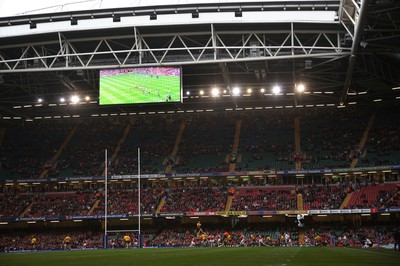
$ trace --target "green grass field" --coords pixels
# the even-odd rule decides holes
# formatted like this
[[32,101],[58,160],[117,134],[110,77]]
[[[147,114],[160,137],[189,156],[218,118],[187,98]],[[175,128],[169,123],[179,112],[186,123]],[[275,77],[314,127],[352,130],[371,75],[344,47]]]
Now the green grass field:
[[100,105],[115,104],[149,103],[168,102],[180,102],[181,100],[180,78],[177,76],[170,76],[142,74],[122,74],[118,75],[101,77],[100,82]]
[[55,265],[59,266],[68,265],[75,265],[96,266],[105,265],[109,266],[120,265],[161,265],[165,266],[174,265],[188,265],[192,266],[201,265],[225,265],[234,266],[267,265],[284,266],[299,265],[310,266],[371,265],[379,265],[384,266],[399,265],[400,261],[400,254],[396,253],[392,250],[333,247],[243,247],[239,248],[182,248],[160,249],[130,249],[71,251],[56,251],[29,253],[6,253],[0,254],[0,266],[19,265],[40,266]]

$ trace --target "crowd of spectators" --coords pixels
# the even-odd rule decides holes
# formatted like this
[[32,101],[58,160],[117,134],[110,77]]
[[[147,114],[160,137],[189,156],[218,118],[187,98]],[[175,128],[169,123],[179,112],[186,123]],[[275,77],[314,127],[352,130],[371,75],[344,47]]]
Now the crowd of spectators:
[[[228,171],[230,166],[237,120],[242,120],[239,142],[234,162],[236,171],[267,170],[271,169],[284,170],[294,169],[298,161],[304,169],[316,169],[349,167],[353,159],[358,159],[357,166],[371,166],[397,164],[400,158],[399,125],[394,114],[378,114],[369,133],[365,147],[360,148],[359,144],[369,119],[369,115],[358,113],[345,113],[342,109],[335,112],[321,111],[317,112],[297,114],[300,122],[301,151],[296,152],[295,145],[294,121],[297,115],[281,113],[200,114],[173,116],[164,115],[156,116],[139,116],[129,121],[115,121],[104,118],[99,120],[34,124],[7,126],[0,148],[0,179],[17,179],[38,178],[46,169],[48,177],[99,176],[104,173],[104,150],[108,149],[109,159],[108,171],[112,175],[122,175],[137,174],[137,147],[141,148],[141,173],[146,174],[161,173],[170,165],[174,172],[187,173]],[[175,156],[172,153],[182,120],[186,125]],[[53,161],[57,152],[75,127],[76,131],[59,156]],[[124,142],[120,143],[129,122],[131,128]],[[117,149],[116,157],[111,157]]]
[[137,119],[132,123],[131,128],[123,144],[122,145],[117,157],[109,166],[109,173],[115,175],[138,174],[138,153],[137,148],[140,148],[141,168],[141,174],[147,174],[163,172],[166,167],[164,160],[171,154],[176,136],[178,132],[181,119],[171,119],[153,118],[151,119]]
[[61,124],[57,123],[51,124],[45,123],[47,124],[26,124],[7,128],[4,138],[0,147],[0,179],[18,179],[38,178],[43,170],[51,168],[52,162],[52,158],[62,144],[70,129],[69,124]]
[[290,187],[245,187],[237,188],[233,197],[231,209],[233,211],[247,211],[270,210],[297,210],[297,197],[293,186]]
[[343,168],[349,167],[353,159],[357,158],[361,155],[358,147],[362,136],[368,121],[368,116],[357,113],[350,115],[339,111],[332,113],[322,113],[310,114],[301,118],[301,140],[302,158],[301,162],[304,169]]
[[[231,211],[297,210],[297,196],[301,194],[304,210],[324,210],[345,208],[349,209],[382,208],[398,208],[400,204],[400,195],[398,191],[399,183],[391,182],[381,184],[372,182],[334,182],[334,183],[291,186],[252,185],[250,184],[239,186],[232,184],[230,190],[223,184],[211,186],[211,184],[178,186],[150,186],[143,184],[141,188],[141,213],[155,215],[159,206],[161,213],[206,212],[225,211],[228,195],[232,195]],[[0,218],[65,216],[80,215],[102,215],[105,211],[105,197],[104,188],[82,189],[60,189],[56,191],[35,191],[27,192],[27,189],[13,190],[8,186],[4,186],[5,191],[0,192]],[[108,192],[108,214],[123,214],[134,215],[138,213],[138,190],[135,182],[116,186],[111,182]],[[349,201],[344,200],[349,194]],[[164,203],[160,204],[164,197]]]
[[177,172],[187,173],[194,172],[217,172],[229,170],[229,162],[227,158],[232,151],[232,146],[234,135],[236,119],[229,117],[214,115],[216,116],[207,116],[191,117],[186,119],[186,126],[182,137],[177,155],[179,159],[176,162],[173,169]]
[[376,117],[375,122],[370,131],[365,146],[362,158],[360,159],[359,164],[361,166],[377,166],[398,164],[400,159],[400,124],[397,113],[391,113],[389,114],[385,113],[383,114],[378,114]]
[[388,204],[392,206],[396,206],[398,199],[398,191],[397,187],[395,183],[379,184],[374,183],[360,187],[361,188],[353,193],[346,207],[347,208],[384,208]]
[[[107,210],[109,214],[127,214],[131,215],[138,214],[138,191],[135,187],[135,189],[112,189],[108,190],[108,201]],[[156,210],[162,196],[162,191],[159,189],[148,187],[146,188],[142,188],[140,192],[141,200],[141,214],[154,214]],[[100,214],[100,215],[104,214],[105,210],[105,198],[104,193],[98,193],[99,205],[93,210],[92,214],[95,215]]]
[[62,216],[83,215],[87,215],[93,204],[96,199],[94,193],[83,194],[79,193],[71,192],[67,193],[49,194],[50,193],[42,194],[37,194],[34,198],[32,206],[30,206],[26,213],[24,213],[23,217],[49,217]]
[[312,184],[314,185],[305,186],[300,189],[300,191],[303,197],[303,208],[307,210],[310,209],[339,209],[343,201],[347,194],[347,188],[340,185],[320,185]]
[[263,114],[259,115],[250,115],[243,118],[240,140],[238,148],[238,153],[242,155],[242,159],[240,164],[238,164],[239,170],[245,170],[249,171],[254,170],[262,170],[275,169],[279,170],[283,169],[294,168],[293,160],[291,156],[295,149],[294,144],[294,135],[293,122],[294,116],[285,116],[281,114]]
[[178,212],[192,212],[223,211],[225,208],[227,191],[226,188],[220,187],[203,187],[192,187],[176,188],[166,189],[165,193],[166,200],[161,212],[171,213]]
[[1,193],[0,196],[0,219],[3,218],[7,218],[16,217],[20,216],[29,205],[32,201],[33,195],[29,194],[17,194]]
[[123,133],[125,125],[121,124],[110,124],[106,122],[99,122],[94,124],[80,124],[77,129],[76,132],[65,148],[57,163],[57,167],[50,172],[48,176],[62,176],[66,177],[73,176],[101,176],[104,170],[105,150],[106,148],[111,155]]

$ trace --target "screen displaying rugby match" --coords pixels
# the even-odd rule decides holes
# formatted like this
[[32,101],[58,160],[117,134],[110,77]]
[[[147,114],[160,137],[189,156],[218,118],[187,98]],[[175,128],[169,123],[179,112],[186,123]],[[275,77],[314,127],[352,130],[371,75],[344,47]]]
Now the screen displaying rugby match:
[[182,102],[181,77],[181,67],[144,67],[142,68],[134,68],[112,69],[100,70],[99,101],[99,105],[126,104],[131,104],[177,102]]

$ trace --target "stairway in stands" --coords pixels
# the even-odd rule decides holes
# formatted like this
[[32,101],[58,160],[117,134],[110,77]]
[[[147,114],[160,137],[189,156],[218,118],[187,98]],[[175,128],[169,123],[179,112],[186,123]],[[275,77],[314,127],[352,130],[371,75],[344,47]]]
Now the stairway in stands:
[[348,207],[348,205],[353,193],[347,193],[346,197],[345,198],[340,206],[340,209],[342,209],[346,207],[347,205]]
[[[51,168],[54,169],[56,168],[58,163],[57,161],[65,147],[66,147],[74,135],[77,129],[75,126],[70,132],[62,144],[52,158],[52,163]],[[44,169],[41,173],[39,177],[40,178],[44,178],[47,176],[48,172],[49,169]]]
[[96,200],[88,212],[87,215],[92,215],[93,211],[99,206],[100,202],[100,200]]
[[158,214],[159,214],[165,203],[165,197],[162,197],[158,205],[155,213]]
[[[362,137],[359,144],[359,149],[361,150],[363,149],[368,138],[369,133],[374,123],[376,116],[374,112],[370,117],[367,125],[365,129]],[[358,158],[354,158],[351,163],[350,168],[354,168],[357,164],[358,162]]]
[[[183,134],[184,130],[185,130],[186,122],[185,120],[182,120],[180,125],[178,133],[176,137],[171,155],[173,158],[176,158],[179,147]],[[172,165],[167,165],[165,171],[165,173],[170,173],[172,169]],[[169,158],[165,158],[163,164],[167,164]]]
[[[124,132],[120,139],[119,140],[117,145],[115,149],[114,150],[113,154],[111,156],[108,161],[111,162],[115,163],[115,161],[117,157],[122,145],[125,141],[128,135],[131,128],[131,126],[129,123],[124,130]],[[102,175],[103,176],[105,176],[105,167],[103,162],[103,167],[104,169]]]
[[[240,118],[238,121],[237,119],[235,132],[233,146],[232,150],[232,154],[237,154],[238,148],[239,143],[240,135],[242,121]],[[229,166],[229,171],[231,172],[235,171],[235,169],[236,163],[232,162],[234,163],[231,162]]]
[[[300,117],[295,117],[294,123],[295,127],[294,126],[295,132],[295,150],[297,154],[300,154],[301,152],[301,146],[300,123]],[[302,168],[300,160],[295,162],[296,170],[301,170]]]
[[225,211],[230,211],[232,205],[233,197],[232,195],[228,195],[227,202],[226,201]]

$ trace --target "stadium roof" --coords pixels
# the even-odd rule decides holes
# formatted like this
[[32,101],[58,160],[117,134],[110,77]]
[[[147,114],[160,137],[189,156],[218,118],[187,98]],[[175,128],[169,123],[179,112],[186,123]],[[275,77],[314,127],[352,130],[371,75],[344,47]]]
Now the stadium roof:
[[[400,103],[400,34],[400,5],[399,1],[306,0],[288,1],[257,1],[247,2],[229,1],[192,3],[188,1],[176,1],[172,4],[155,5],[149,6],[148,2],[127,7],[93,8],[89,10],[63,10],[51,13],[29,12],[20,15],[0,17],[0,114],[2,119],[33,120],[37,117],[70,117],[74,115],[89,116],[94,114],[198,110],[244,110],[249,109],[342,106],[361,105],[396,104]],[[182,104],[171,104],[99,106],[97,102],[99,69],[162,65],[182,65],[184,100]],[[71,106],[67,103],[59,104],[60,97],[69,98],[70,94],[88,95],[92,99]],[[221,97],[211,97],[210,93],[213,87],[221,89]],[[275,95],[270,91],[277,84],[283,89],[279,95]],[[294,89],[300,84],[305,84],[305,92],[300,94]],[[241,88],[241,96],[232,96],[233,87]],[[97,1],[80,1],[84,4]],[[40,98],[44,99],[42,103],[36,102]]]
[[[111,9],[127,7],[139,7],[164,5],[198,4],[213,3],[223,3],[227,2],[232,3],[239,3],[244,1],[242,0],[117,0],[119,1],[111,0],[42,0],[38,1],[20,0],[2,0],[0,3],[0,17],[25,15],[40,14],[57,13],[69,11],[76,11],[102,9]],[[254,0],[251,2],[266,2],[262,0]]]

